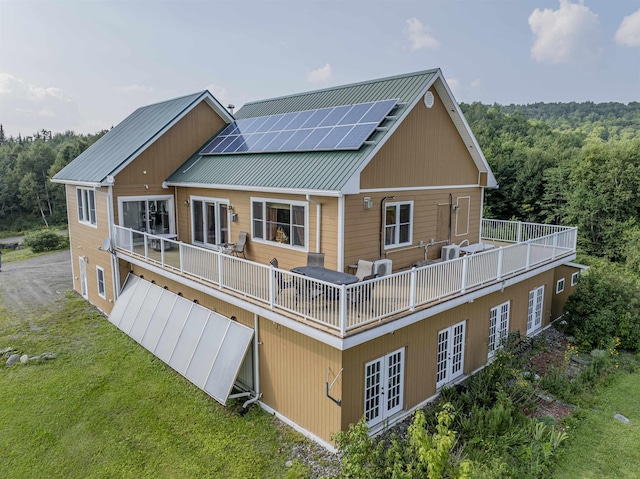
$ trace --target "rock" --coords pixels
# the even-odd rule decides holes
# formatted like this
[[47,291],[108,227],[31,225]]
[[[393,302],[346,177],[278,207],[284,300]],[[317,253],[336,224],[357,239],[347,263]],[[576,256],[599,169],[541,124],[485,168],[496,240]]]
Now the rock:
[[629,424],[630,423],[629,419],[624,416],[620,414],[616,414],[612,417],[617,420],[625,424]]
[[15,364],[19,360],[20,356],[17,354],[12,354],[9,358],[6,363],[6,366],[10,367],[11,366]]
[[14,350],[13,349],[12,347],[8,347],[1,350],[0,351],[0,355],[3,355]]
[[572,361],[582,365],[587,365],[591,364],[591,361],[582,359],[572,355],[571,360]]
[[29,358],[30,363],[32,361],[36,361],[41,359],[40,356],[33,356]]
[[288,467],[292,467],[293,465],[293,461],[289,460],[287,462],[286,460],[285,466]]
[[554,402],[554,399],[552,397],[548,396],[545,395],[541,393],[537,393],[536,396],[542,400],[548,403],[550,403]]
[[54,353],[45,353],[39,358],[43,361],[44,361],[57,358],[56,357],[56,354]]
[[27,362],[29,358],[27,354],[25,354],[20,357],[20,361],[21,363],[25,363]]

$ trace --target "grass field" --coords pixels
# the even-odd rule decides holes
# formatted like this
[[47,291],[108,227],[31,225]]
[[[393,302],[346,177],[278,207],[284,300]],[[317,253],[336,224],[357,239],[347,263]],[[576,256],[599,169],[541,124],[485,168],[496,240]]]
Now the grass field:
[[[585,417],[580,421],[576,421],[576,428],[569,432],[572,439],[565,444],[555,476],[558,479],[584,479],[597,478],[634,479],[640,477],[640,370],[630,374],[620,374],[613,377],[610,383],[605,386],[594,400],[593,408],[577,414]],[[621,414],[631,421],[628,425],[612,418],[617,413]]]
[[304,468],[300,463],[286,469],[287,453],[302,437],[288,429],[280,427],[276,420],[257,407],[253,407],[242,417],[231,407],[223,407],[170,369],[118,330],[86,303],[70,294],[58,312],[17,319],[0,306],[0,350],[10,346],[29,356],[52,352],[58,356],[44,363],[34,362],[5,367],[3,359],[0,369],[0,477],[25,478],[230,478],[305,477]]

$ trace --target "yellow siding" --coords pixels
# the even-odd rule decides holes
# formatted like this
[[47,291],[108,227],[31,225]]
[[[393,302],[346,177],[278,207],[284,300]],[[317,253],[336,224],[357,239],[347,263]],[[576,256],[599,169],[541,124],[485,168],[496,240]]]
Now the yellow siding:
[[430,110],[420,100],[402,123],[361,173],[360,184],[362,189],[413,187],[447,185],[479,185],[479,172],[468,150],[434,88],[431,88],[435,101],[434,105]]
[[[105,188],[96,190],[95,194],[96,206],[96,227],[78,223],[77,195],[75,186],[66,185],[66,191],[69,222],[69,233],[74,276],[73,281],[74,291],[81,292],[79,257],[87,257],[87,281],[89,301],[108,315],[113,306],[113,288],[111,258],[110,253],[97,249],[102,246],[104,239],[109,237],[107,192]],[[103,267],[104,273],[106,299],[101,298],[98,294],[97,277],[97,266]]]
[[[212,198],[226,200],[234,207],[233,212],[238,215],[238,223],[230,222],[230,238],[232,242],[236,242],[240,231],[249,232],[249,240],[245,252],[247,259],[267,265],[274,256],[278,259],[280,268],[287,269],[306,264],[307,252],[276,244],[256,241],[251,241],[251,197],[258,198],[279,199],[293,201],[305,201],[305,196],[270,193],[259,193],[242,191],[193,188],[177,188],[176,203],[178,222],[178,237],[185,242],[191,242],[192,235],[191,214],[191,205],[184,202],[191,201],[192,196]],[[325,253],[325,266],[336,270],[337,264],[337,199],[325,197],[311,197],[316,201],[321,203],[321,251]],[[312,203],[307,203],[308,217],[308,251],[316,252],[316,224],[317,212],[316,205]]]
[[[553,288],[552,292],[553,298],[551,312],[551,316],[552,320],[560,317],[563,313],[563,309],[566,302],[569,297],[577,287],[577,284],[571,287],[571,278],[573,273],[581,271],[580,269],[572,266],[562,265],[555,269],[554,281],[552,286]],[[563,292],[556,294],[556,287],[557,283],[562,277],[565,280]]]
[[548,292],[553,280],[553,271],[549,271],[499,292],[491,294],[401,329],[345,351],[343,357],[343,394],[348,400],[343,403],[342,429],[359,420],[364,411],[364,369],[366,363],[405,346],[405,373],[404,410],[409,409],[435,394],[437,346],[438,331],[462,321],[466,321],[466,337],[464,371],[467,375],[484,365],[487,359],[490,309],[507,301],[511,302],[510,321],[510,331],[520,331],[525,336],[526,330],[529,291],[544,284],[545,288],[543,327],[549,323],[551,300]]
[[[416,261],[425,260],[425,248],[418,245],[421,240],[426,245],[433,239],[438,239],[438,215],[439,205],[449,203],[449,194],[451,194],[454,207],[460,202],[469,201],[468,216],[468,234],[455,236],[456,211],[452,211],[452,223],[451,242],[458,244],[466,239],[471,243],[475,243],[479,240],[482,188],[439,189],[418,191],[402,191],[371,194],[351,195],[345,197],[345,265],[357,263],[358,259],[374,260],[380,258],[380,232],[381,212],[380,205],[383,197],[394,195],[393,202],[413,201],[414,208],[413,219],[412,248],[407,250],[407,246],[394,249],[383,250],[383,256],[393,259],[393,271],[411,266]],[[428,259],[435,259],[440,257],[441,244],[427,247]],[[363,209],[364,197],[371,197],[373,201],[373,209]]]

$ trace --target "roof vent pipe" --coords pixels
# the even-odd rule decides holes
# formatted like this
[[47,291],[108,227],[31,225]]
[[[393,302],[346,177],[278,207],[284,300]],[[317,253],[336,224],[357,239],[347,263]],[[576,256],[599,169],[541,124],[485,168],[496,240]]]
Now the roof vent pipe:
[[230,104],[227,105],[227,109],[229,110],[232,115],[233,115],[234,109],[235,109],[235,105],[230,103]]

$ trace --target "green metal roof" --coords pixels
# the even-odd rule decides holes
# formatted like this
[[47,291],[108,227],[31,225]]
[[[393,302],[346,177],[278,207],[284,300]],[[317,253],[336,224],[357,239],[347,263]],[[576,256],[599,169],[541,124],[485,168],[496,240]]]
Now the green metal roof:
[[113,175],[124,167],[134,158],[145,149],[168,127],[175,121],[205,98],[212,102],[216,111],[225,113],[231,122],[232,118],[217,102],[208,91],[204,91],[140,108],[135,111],[54,176],[53,181],[58,182],[102,183],[106,181],[108,175]]
[[[255,188],[318,191],[340,191],[365,162],[377,146],[366,144],[357,151],[287,152],[277,153],[254,153],[202,156],[196,153],[166,180],[169,184],[218,187]],[[398,99],[399,104],[391,114],[398,119],[386,120],[380,125],[388,129],[375,132],[370,139],[378,144],[387,137],[393,127],[422,93],[427,89],[440,70],[435,69],[293,95],[246,104],[234,115],[239,119],[388,99]]]

